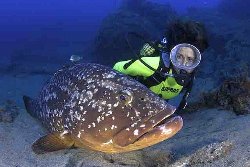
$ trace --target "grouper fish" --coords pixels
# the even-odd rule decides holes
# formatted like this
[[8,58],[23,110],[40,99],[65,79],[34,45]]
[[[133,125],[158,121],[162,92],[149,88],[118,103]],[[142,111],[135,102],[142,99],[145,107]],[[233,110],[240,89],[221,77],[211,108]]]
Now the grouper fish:
[[181,116],[170,116],[175,112],[175,108],[152,92],[146,87],[132,78],[103,65],[88,63],[84,63],[65,67],[57,71],[53,76],[43,87],[37,98],[33,99],[27,96],[23,97],[26,109],[29,114],[37,119],[48,129],[49,133],[35,141],[32,146],[32,150],[37,154],[45,153],[69,148],[78,147],[109,153],[118,153],[141,149],[158,143],[175,135],[183,127],[183,122]]

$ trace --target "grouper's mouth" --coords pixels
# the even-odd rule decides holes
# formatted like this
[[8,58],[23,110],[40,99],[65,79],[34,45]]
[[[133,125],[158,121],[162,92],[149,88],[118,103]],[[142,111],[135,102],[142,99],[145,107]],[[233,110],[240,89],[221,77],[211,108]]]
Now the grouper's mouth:
[[181,129],[183,125],[183,121],[181,117],[179,116],[174,116],[172,115],[168,117],[153,125],[151,129],[150,127],[147,132],[146,132],[138,138],[136,140],[134,143],[135,145],[139,145],[148,146],[158,143],[169,138],[173,136]]
[[116,135],[114,139],[119,146],[125,147],[131,144],[136,145],[136,147],[140,146],[141,145],[144,147],[152,145],[164,140],[168,139],[174,135],[182,128],[183,124],[182,118],[179,116],[173,116],[174,111],[175,113],[175,108],[171,106],[168,106],[167,108],[159,112],[143,122],[141,122],[132,127],[128,130],[123,130]]

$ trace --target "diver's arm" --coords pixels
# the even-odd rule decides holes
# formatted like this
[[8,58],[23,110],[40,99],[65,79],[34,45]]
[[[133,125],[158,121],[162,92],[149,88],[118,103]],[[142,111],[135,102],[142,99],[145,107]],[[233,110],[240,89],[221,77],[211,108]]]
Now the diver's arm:
[[190,82],[186,88],[185,92],[179,105],[176,110],[176,112],[178,112],[184,109],[185,109],[185,108],[187,104],[187,100],[192,89],[193,85],[194,76],[193,76]]
[[[122,61],[115,64],[113,68],[114,69],[124,74],[132,76],[138,76],[147,77],[153,74],[154,72],[154,71],[145,66],[140,60],[130,60],[126,61]],[[155,69],[157,69],[159,65],[160,58],[158,57],[142,57],[141,59],[145,62],[150,66]]]

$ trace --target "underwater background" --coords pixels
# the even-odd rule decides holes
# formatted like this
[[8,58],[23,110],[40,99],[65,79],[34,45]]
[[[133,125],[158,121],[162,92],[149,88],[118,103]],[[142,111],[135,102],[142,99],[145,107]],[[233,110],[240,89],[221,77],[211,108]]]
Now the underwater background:
[[[68,166],[182,166],[241,166],[250,166],[250,79],[250,0],[127,0],[110,0],[106,1],[96,0],[87,1],[79,0],[70,1],[66,0],[9,0],[0,2],[0,102],[0,156],[0,166]],[[194,87],[190,96],[188,106],[184,112],[184,129],[170,140],[144,151],[111,156],[85,151],[80,151],[75,150],[61,154],[38,157],[31,153],[30,144],[43,133],[38,123],[25,113],[22,96],[27,95],[35,97],[44,84],[58,68],[70,64],[70,57],[75,54],[82,58],[80,62],[94,62],[112,67],[115,62],[136,57],[129,48],[125,38],[126,32],[135,32],[144,36],[148,39],[160,39],[166,29],[166,25],[175,19],[192,20],[200,22],[205,25],[209,39],[209,47],[202,56],[202,60],[197,73]],[[135,41],[131,41],[137,52],[141,46]]]

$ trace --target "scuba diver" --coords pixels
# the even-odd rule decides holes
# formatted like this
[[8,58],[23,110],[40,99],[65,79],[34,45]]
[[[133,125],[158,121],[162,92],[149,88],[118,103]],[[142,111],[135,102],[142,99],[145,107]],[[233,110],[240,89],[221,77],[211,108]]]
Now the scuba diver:
[[140,58],[118,62],[114,65],[113,69],[130,76],[134,78],[146,86],[152,91],[167,101],[177,96],[183,91],[183,97],[177,108],[176,112],[178,112],[185,108],[187,104],[187,99],[192,89],[196,68],[199,64],[201,60],[201,54],[208,46],[206,31],[203,25],[197,22],[191,21],[184,21],[176,20],[167,27],[167,31],[164,38],[160,41],[149,42],[145,43],[140,51]]

